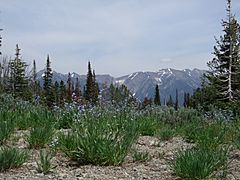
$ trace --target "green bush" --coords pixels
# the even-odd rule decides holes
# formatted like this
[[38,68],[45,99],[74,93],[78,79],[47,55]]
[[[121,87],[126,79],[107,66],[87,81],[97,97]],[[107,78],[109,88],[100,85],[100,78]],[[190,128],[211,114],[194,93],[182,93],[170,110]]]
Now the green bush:
[[228,151],[222,148],[220,148],[212,150],[208,148],[198,148],[200,149],[192,148],[194,149],[189,149],[185,151],[179,151],[176,155],[176,160],[171,165],[171,167],[175,174],[180,177],[184,179],[204,179],[211,175],[214,171],[218,169],[222,166],[226,165],[227,161],[227,159]]
[[22,152],[17,149],[13,148],[6,148],[2,147],[1,149],[0,147],[0,172],[5,171],[8,169],[16,168],[21,166],[24,162],[26,162],[29,157],[29,156],[27,152]]

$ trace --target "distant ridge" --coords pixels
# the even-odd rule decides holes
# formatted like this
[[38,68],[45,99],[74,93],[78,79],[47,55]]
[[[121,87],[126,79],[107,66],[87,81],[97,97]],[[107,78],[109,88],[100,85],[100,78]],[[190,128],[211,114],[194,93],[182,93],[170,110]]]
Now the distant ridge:
[[[157,72],[137,72],[127,75],[121,77],[115,78],[107,74],[105,75],[96,75],[96,78],[101,88],[103,88],[103,85],[108,86],[112,83],[116,85],[125,84],[128,88],[137,99],[141,101],[146,97],[150,98],[154,98],[155,88],[156,84],[160,85],[160,91],[161,101],[167,100],[171,94],[174,100],[175,98],[176,89],[178,89],[179,97],[179,103],[182,104],[183,102],[184,91],[189,93],[192,94],[194,90],[200,87],[202,74],[206,72],[205,70],[196,69],[190,70],[191,69],[178,70],[170,68],[162,69]],[[64,74],[58,73],[54,71],[53,74],[53,82],[62,80],[66,83],[69,74]],[[80,75],[73,72],[71,75],[73,82],[78,76],[80,83],[82,90],[86,82],[86,75]],[[42,76],[45,70],[42,70],[37,73],[37,78],[42,85]]]

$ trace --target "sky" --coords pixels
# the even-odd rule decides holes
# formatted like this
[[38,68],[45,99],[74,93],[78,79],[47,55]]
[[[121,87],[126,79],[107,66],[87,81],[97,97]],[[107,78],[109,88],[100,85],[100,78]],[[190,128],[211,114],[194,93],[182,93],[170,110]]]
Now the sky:
[[[81,74],[87,74],[87,61],[91,61],[92,66],[95,70],[96,74],[108,74],[117,77],[139,71],[157,71],[164,68],[189,69],[197,68],[202,69],[207,69],[206,63],[212,59],[213,46],[217,43],[214,37],[218,38],[222,33],[221,21],[226,18],[226,0],[40,0],[0,0],[0,28],[5,29],[0,33],[3,38],[1,50],[3,54],[9,57],[14,57],[16,45],[17,43],[21,49],[21,53],[22,59],[31,65],[33,60],[36,60],[38,70],[45,68],[47,55],[49,54],[53,70],[63,73],[74,72]],[[232,0],[233,12],[240,22],[240,0]]]

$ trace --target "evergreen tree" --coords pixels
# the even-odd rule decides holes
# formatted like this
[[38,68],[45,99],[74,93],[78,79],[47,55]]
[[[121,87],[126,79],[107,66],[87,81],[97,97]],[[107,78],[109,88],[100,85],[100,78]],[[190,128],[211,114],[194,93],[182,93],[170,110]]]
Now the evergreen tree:
[[206,76],[209,82],[209,86],[210,86],[209,90],[215,92],[214,96],[218,101],[227,102],[232,102],[239,99],[239,90],[240,82],[239,84],[240,69],[239,40],[240,35],[239,30],[239,25],[237,21],[231,12],[231,0],[228,0],[227,15],[227,19],[221,23],[224,29],[224,35],[220,37],[220,40],[217,40],[217,44],[214,48],[214,54],[215,56],[213,60],[208,63],[208,66],[210,69]]
[[93,69],[93,83],[94,87],[93,96],[93,103],[96,103],[98,100],[99,93],[100,89],[99,91],[99,86],[96,79],[95,71]]
[[78,77],[76,78],[75,89],[75,93],[77,100],[79,100],[81,95],[80,83]]
[[157,85],[156,84],[155,91],[154,104],[157,105],[161,105],[160,99],[160,95],[159,86]]
[[50,66],[50,59],[48,54],[47,59],[47,61],[45,70],[43,78],[44,83],[43,81],[44,98],[44,100],[45,104],[49,107],[52,107],[53,106],[54,98],[52,84],[52,76],[53,76],[51,67]]
[[36,98],[36,96],[40,94],[41,88],[39,85],[39,82],[37,80],[37,76],[36,63],[34,59],[33,61],[33,67],[31,73],[32,74],[31,77],[31,81],[30,85],[32,90],[32,92],[35,98]]
[[96,89],[95,85],[92,72],[91,67],[91,65],[89,61],[88,63],[88,70],[87,77],[86,86],[85,95],[85,99],[91,103],[95,102],[94,101],[93,99],[95,95],[94,96],[95,91],[95,87]]
[[176,98],[174,106],[175,110],[177,111],[179,106],[178,101],[178,90],[176,88],[176,93],[175,98]]
[[[0,48],[2,45],[2,36],[0,34]],[[0,55],[2,55],[1,49],[0,51]],[[3,29],[0,29],[1,32]]]
[[14,60],[11,60],[9,65],[10,69],[10,88],[14,96],[17,97],[27,98],[29,97],[28,86],[28,80],[26,76],[26,68],[27,66],[25,62],[20,59],[20,50],[17,43],[16,48],[16,56]]
[[69,103],[72,102],[72,95],[73,91],[72,87],[73,85],[71,77],[71,73],[69,71],[68,75],[67,84],[67,100]]
[[64,83],[65,82],[61,80],[60,82],[59,93],[59,102],[60,106],[63,106],[64,104],[65,99],[66,95],[66,88]]
[[185,108],[189,108],[190,106],[190,94],[188,93],[184,93],[184,103],[183,104]]
[[10,63],[7,59],[7,57],[3,57],[2,59],[1,68],[1,80],[2,92],[7,92],[11,93],[10,78]]
[[146,107],[147,106],[151,106],[152,104],[152,99],[151,98],[149,99],[146,97],[145,97],[143,102],[143,106]]
[[112,83],[109,88],[109,93],[111,101],[118,104],[121,103],[130,103],[130,101],[134,101],[132,94],[130,92],[125,85],[121,85],[120,87],[115,87]]
[[169,98],[169,99],[166,104],[168,105],[166,106],[173,107],[174,105],[174,104],[171,94]]
[[58,81],[55,81],[54,87],[54,91],[55,101],[56,106],[59,106],[60,102],[60,87]]

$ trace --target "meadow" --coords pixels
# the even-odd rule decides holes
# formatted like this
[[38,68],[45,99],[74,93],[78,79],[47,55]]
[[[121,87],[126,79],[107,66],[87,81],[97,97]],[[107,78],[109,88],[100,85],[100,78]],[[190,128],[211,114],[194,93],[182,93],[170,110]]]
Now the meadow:
[[230,113],[216,110],[205,113],[190,109],[180,108],[177,112],[172,108],[157,106],[152,106],[141,108],[128,105],[113,105],[109,103],[99,106],[84,109],[72,104],[66,104],[65,108],[56,107],[51,111],[40,105],[35,105],[3,94],[0,98],[0,178],[7,178],[15,177],[37,179],[41,178],[64,179],[106,179],[131,179],[201,179],[240,179],[240,118],[232,117]]

